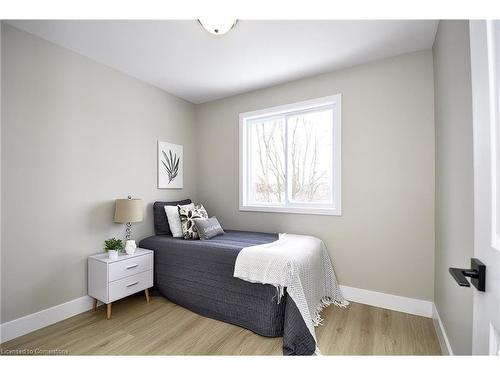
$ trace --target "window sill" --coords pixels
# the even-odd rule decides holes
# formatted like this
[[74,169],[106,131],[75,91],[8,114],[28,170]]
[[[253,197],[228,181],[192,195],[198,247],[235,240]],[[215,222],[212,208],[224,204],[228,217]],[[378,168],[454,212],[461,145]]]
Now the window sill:
[[240,206],[239,209],[241,211],[277,213],[296,214],[318,215],[335,216],[342,216],[341,208],[322,208],[300,207],[283,207],[261,206],[250,206],[246,205],[244,206]]

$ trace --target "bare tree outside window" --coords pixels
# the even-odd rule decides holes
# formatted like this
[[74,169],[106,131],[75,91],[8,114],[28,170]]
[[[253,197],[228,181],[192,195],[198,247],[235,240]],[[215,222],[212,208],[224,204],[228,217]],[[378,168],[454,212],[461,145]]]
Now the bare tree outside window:
[[254,200],[257,202],[274,203],[279,203],[285,200],[286,167],[285,160],[286,146],[285,137],[285,124],[283,118],[279,118],[255,123],[252,127],[252,164]]
[[332,110],[317,111],[288,117],[288,146],[290,183],[289,190],[289,200],[296,202],[323,202],[331,200],[332,140]]
[[240,136],[240,200],[240,211],[275,212],[305,214],[342,215],[341,184],[341,94],[334,95],[242,113],[239,114]]
[[[323,202],[330,202],[332,194],[331,176],[332,164],[332,145],[333,137],[332,128],[333,114],[331,109],[307,112],[302,114],[268,119],[261,121],[255,121],[251,126],[251,165],[253,200],[260,203],[281,203],[285,201],[308,203]],[[288,190],[288,197],[284,196]]]

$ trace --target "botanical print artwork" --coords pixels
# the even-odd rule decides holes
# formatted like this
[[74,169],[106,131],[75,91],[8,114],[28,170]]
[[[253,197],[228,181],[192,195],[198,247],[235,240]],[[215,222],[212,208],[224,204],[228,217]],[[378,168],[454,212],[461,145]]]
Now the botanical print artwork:
[[172,154],[172,152],[170,149],[168,156],[162,149],[162,155],[164,160],[162,160],[162,164],[163,164],[167,171],[168,178],[170,183],[177,177],[179,165],[180,158],[177,157],[177,154]]
[[166,142],[158,141],[158,188],[183,188],[183,146]]

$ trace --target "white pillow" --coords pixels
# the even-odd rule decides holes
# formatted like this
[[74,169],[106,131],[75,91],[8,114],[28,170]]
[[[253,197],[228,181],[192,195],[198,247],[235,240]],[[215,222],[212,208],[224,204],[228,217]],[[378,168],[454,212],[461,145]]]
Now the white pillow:
[[[173,237],[183,237],[182,226],[177,206],[164,206],[165,212],[167,216],[169,227]],[[181,205],[180,207],[190,209],[194,209],[194,203],[185,205]]]

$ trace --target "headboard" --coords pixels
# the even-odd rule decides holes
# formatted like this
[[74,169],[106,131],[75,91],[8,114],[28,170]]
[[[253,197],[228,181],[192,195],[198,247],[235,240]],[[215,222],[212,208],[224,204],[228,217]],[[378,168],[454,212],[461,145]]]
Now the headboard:
[[169,202],[164,202],[158,201],[153,204],[154,224],[155,235],[172,235],[169,226],[166,214],[163,206],[170,206],[185,205],[193,202],[189,199],[185,199],[185,200]]

